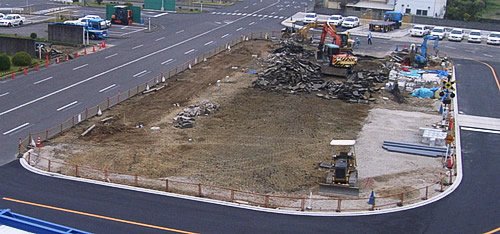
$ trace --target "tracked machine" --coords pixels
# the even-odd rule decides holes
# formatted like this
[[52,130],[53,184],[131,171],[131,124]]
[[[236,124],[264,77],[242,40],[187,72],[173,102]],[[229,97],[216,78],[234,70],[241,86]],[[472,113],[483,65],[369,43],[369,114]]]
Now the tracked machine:
[[[351,73],[353,68],[357,65],[358,58],[352,54],[352,49],[350,46],[349,39],[347,34],[342,34],[338,33],[334,25],[332,25],[325,23],[322,28],[323,28],[320,41],[318,46],[318,50],[316,56],[317,61],[321,66],[321,70],[323,74],[338,76],[343,77],[347,77]],[[333,41],[332,43],[325,43],[328,34],[331,37]]]
[[331,163],[321,163],[320,167],[328,169],[326,183],[320,183],[319,188],[319,192],[322,194],[328,195],[359,196],[358,175],[355,151],[354,147],[355,143],[355,140],[332,140],[329,144],[339,151],[333,155]]
[[307,42],[311,42],[312,38],[308,36],[308,30],[321,27],[324,25],[317,22],[313,22],[306,25],[299,29],[298,29],[294,27],[286,27],[281,30],[281,38],[284,40],[290,39],[290,38],[297,42],[302,43],[306,41]]

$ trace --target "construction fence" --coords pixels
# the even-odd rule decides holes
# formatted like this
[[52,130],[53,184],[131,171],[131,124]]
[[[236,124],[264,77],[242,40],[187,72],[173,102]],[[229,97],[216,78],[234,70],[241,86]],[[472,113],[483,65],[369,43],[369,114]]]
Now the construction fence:
[[269,40],[279,39],[280,32],[263,32],[248,34],[212,50],[166,72],[162,73],[146,82],[114,96],[110,97],[93,107],[89,107],[56,126],[42,131],[31,133],[23,139],[19,139],[19,155],[26,152],[21,160],[25,160],[29,165],[46,171],[72,176],[120,184],[135,186],[169,192],[210,198],[244,204],[273,208],[306,211],[333,211],[338,212],[375,210],[411,204],[431,197],[444,191],[445,187],[453,183],[455,173],[451,170],[434,183],[412,190],[390,195],[359,198],[336,198],[320,196],[299,197],[265,194],[243,191],[237,189],[205,184],[165,179],[157,179],[147,178],[132,174],[70,164],[57,160],[45,158],[36,153],[36,142],[39,138],[41,142],[48,140],[83,121],[93,117],[129,98],[149,90],[187,69],[212,57],[244,41],[260,39]]

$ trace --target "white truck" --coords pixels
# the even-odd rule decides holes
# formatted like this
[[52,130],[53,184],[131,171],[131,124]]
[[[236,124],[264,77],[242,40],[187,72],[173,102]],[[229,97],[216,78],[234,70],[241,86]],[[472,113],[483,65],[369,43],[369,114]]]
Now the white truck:
[[23,25],[25,18],[18,14],[7,14],[6,16],[1,19],[0,20],[0,26],[4,26],[9,27]]

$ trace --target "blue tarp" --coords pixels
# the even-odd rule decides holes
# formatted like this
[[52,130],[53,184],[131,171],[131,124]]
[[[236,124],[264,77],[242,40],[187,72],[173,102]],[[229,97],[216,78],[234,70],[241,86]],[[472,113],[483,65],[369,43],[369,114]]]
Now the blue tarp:
[[448,75],[447,71],[443,70],[428,70],[412,69],[408,69],[410,70],[406,72],[404,71],[400,72],[400,74],[405,76],[412,77],[420,78],[421,76],[421,74],[426,73],[437,74],[437,77],[447,77]]
[[438,88],[421,88],[419,89],[413,93],[412,92],[412,96],[418,97],[421,98],[433,98],[434,96],[434,92],[440,89]]

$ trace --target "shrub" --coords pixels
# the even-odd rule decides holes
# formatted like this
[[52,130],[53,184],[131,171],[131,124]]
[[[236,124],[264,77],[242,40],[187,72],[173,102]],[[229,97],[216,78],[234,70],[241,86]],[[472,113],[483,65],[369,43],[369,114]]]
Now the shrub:
[[18,66],[26,66],[31,65],[32,59],[30,55],[28,53],[24,52],[17,52],[12,58],[12,64]]
[[5,54],[0,54],[0,71],[5,71],[10,69],[11,67],[11,62],[9,56],[8,56]]
[[35,39],[37,38],[37,34],[35,33],[31,33],[30,36],[30,38]]

